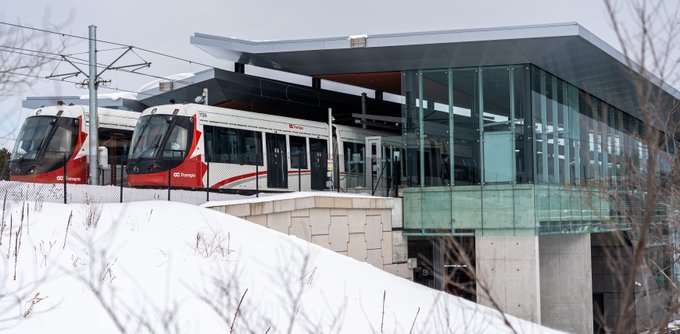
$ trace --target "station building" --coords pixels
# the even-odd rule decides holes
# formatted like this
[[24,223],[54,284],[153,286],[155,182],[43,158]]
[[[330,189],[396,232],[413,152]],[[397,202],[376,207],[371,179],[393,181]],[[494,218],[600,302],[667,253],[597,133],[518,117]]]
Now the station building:
[[[627,66],[623,55],[576,23],[532,26],[259,42],[196,33],[190,40],[193,45],[221,59],[235,62],[235,72],[244,74],[247,64],[311,77],[311,89],[321,89],[321,82],[336,82],[365,88],[364,103],[345,103],[345,111],[362,124],[399,131],[389,142],[399,141],[400,149],[385,156],[385,160],[399,161],[401,177],[393,180],[403,200],[404,233],[408,238],[410,257],[418,260],[413,276],[417,282],[461,295],[487,305],[495,304],[510,314],[548,326],[579,333],[612,331],[618,319],[624,286],[616,280],[622,273],[607,265],[607,254],[615,253],[619,261],[628,262],[635,237],[628,222],[612,201],[612,190],[628,181],[631,169],[645,172],[648,149],[641,137],[644,116],[636,97],[636,85],[643,83],[660,98],[659,111],[677,103],[680,92],[657,79],[646,79]],[[644,267],[636,279],[635,314],[629,321],[630,333],[650,328],[664,316],[663,306],[669,299],[667,288],[676,273],[665,248],[672,241],[671,232],[664,228],[647,250],[657,267]],[[672,168],[660,160],[655,172],[659,178]],[[326,116],[310,109],[301,118],[322,118]],[[469,264],[474,267],[474,275],[458,273]],[[460,246],[458,252],[451,252],[450,240]],[[343,104],[341,95],[333,103]]]

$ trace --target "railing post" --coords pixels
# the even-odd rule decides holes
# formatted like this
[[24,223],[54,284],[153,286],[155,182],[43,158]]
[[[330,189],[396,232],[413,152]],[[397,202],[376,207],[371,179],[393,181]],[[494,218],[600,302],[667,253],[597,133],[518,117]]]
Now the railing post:
[[386,188],[385,197],[389,197],[390,189],[391,191],[392,173],[392,163],[387,160],[383,160],[383,168],[384,170],[388,163],[389,164],[389,168],[387,168],[388,174],[387,176],[386,174]]
[[255,174],[256,186],[256,197],[259,197],[259,161],[256,161],[256,170]]
[[301,158],[302,152],[298,152],[298,173],[299,193],[301,190],[301,172],[302,156]]
[[171,199],[171,169],[168,169],[168,201],[172,200]]
[[123,158],[121,155],[120,160],[120,168],[119,166],[120,172],[120,203],[124,202],[123,201],[123,190],[124,168],[125,170]]
[[371,195],[374,196],[375,194],[375,185],[373,171],[373,157],[370,157],[367,165],[369,170],[367,172],[369,173],[371,181]]
[[210,191],[210,163],[208,160],[206,163],[206,199],[207,203],[210,199],[210,195],[209,197]]
[[67,165],[67,159],[66,154],[64,154],[63,159],[63,186],[64,200],[64,204],[67,204],[67,168],[66,163]]

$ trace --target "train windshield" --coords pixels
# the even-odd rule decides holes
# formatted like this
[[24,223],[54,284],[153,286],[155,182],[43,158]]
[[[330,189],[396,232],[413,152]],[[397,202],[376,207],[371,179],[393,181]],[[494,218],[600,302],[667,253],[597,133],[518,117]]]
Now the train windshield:
[[77,140],[78,128],[78,120],[69,118],[61,118],[50,116],[40,116],[27,118],[20,132],[15,145],[12,156],[12,161],[25,160],[37,160],[41,155],[50,158],[62,158],[66,155],[70,155]]
[[192,123],[194,119],[190,117],[167,115],[151,115],[140,118],[136,127],[132,140],[129,159],[158,158],[183,159],[185,156],[190,146],[193,129]]

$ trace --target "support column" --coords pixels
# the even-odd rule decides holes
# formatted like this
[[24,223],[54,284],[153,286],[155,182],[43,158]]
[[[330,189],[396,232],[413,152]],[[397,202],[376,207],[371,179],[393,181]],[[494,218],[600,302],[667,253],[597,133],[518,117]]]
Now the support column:
[[[476,274],[480,281],[477,286],[477,303],[494,308],[494,301],[505,313],[540,324],[541,315],[539,270],[538,259],[539,244],[537,236],[529,236],[478,236],[475,241],[476,257]],[[488,295],[483,287],[487,287]]]
[[591,248],[591,234],[575,234],[569,235],[543,236],[539,238],[540,270],[540,289],[541,325],[573,333],[593,333],[593,324]]

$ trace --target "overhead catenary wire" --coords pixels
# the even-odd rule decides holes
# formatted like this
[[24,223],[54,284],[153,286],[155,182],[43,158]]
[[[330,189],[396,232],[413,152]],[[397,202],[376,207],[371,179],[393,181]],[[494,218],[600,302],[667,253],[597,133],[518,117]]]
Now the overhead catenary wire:
[[[105,40],[97,39],[97,42],[114,45],[121,47],[129,47],[153,54],[166,57],[173,59],[182,61],[186,62],[190,64],[194,64],[210,68],[214,67],[213,66],[205,64],[185,58],[179,57],[165,53],[131,45],[122,43],[109,41]],[[0,21],[0,25],[12,26],[16,28],[27,29],[41,32],[58,35],[64,37],[70,37],[83,40],[89,40],[88,37],[44,29],[32,27],[24,25]]]
[[[209,68],[213,68],[213,66],[192,60],[167,54],[165,53],[131,45],[122,43],[103,40],[96,41],[117,46],[116,48],[111,48],[97,51],[99,52],[108,51],[127,48],[140,58],[143,59],[138,53],[134,51],[135,49],[152,54],[161,56]],[[83,40],[89,40],[89,38],[82,36],[61,32],[45,29],[37,28],[24,25],[0,21],[0,25],[4,25],[23,29],[27,29],[40,32],[58,35],[64,37],[70,37]],[[34,50],[24,49],[39,54],[44,54],[61,57],[58,59],[50,59],[56,61],[64,61],[67,56],[77,61],[69,61],[79,65],[89,65],[85,59],[73,57],[72,55],[84,54],[83,53],[61,54],[39,50]],[[159,80],[167,79],[167,77],[129,70],[122,68],[109,68],[109,69],[128,73],[132,73],[148,77]],[[195,84],[195,82],[183,80],[173,80],[184,84]],[[98,63],[95,65],[99,68],[107,68],[109,65]],[[38,55],[24,54],[28,56],[40,57]],[[7,50],[0,50],[4,52],[11,52]],[[122,90],[125,91],[134,92],[129,90]]]
[[[143,51],[148,53],[165,57],[209,68],[213,68],[213,66],[188,59],[171,55],[165,53],[127,44],[98,39],[97,42],[118,46],[117,47],[103,50],[101,52],[127,48],[140,58],[144,59],[133,50]],[[12,26],[16,28],[27,29],[57,35],[64,37],[70,37],[83,40],[89,40],[89,38],[82,36],[61,32],[27,26],[23,25],[0,21],[0,25]],[[163,76],[140,72],[123,68],[109,68],[113,70],[145,76],[158,80],[168,80],[167,76]],[[146,94],[136,91],[114,87],[101,87],[107,89],[144,95],[153,96],[152,94]],[[290,98],[286,99],[262,95],[262,87],[260,87],[260,94],[252,94],[268,99],[291,102]],[[77,62],[72,62],[81,65],[85,65],[86,60],[70,56],[77,55],[81,53],[73,53],[68,55],[63,55],[59,54],[60,57],[70,57],[79,61]],[[321,107],[320,96],[316,95],[317,103],[308,103],[297,101],[303,105],[314,106]],[[194,85],[198,83],[185,79],[172,80],[183,84]],[[50,78],[46,78],[35,76],[36,78],[53,80],[63,82],[71,82],[69,81]],[[179,101],[193,103],[191,100],[175,98]],[[32,50],[37,53],[43,53],[57,55],[57,54],[35,50]],[[110,66],[98,63],[96,67],[103,68]],[[260,78],[261,81],[277,81],[273,79]],[[197,86],[200,88],[209,88],[199,85]],[[78,85],[83,84],[79,82]]]

